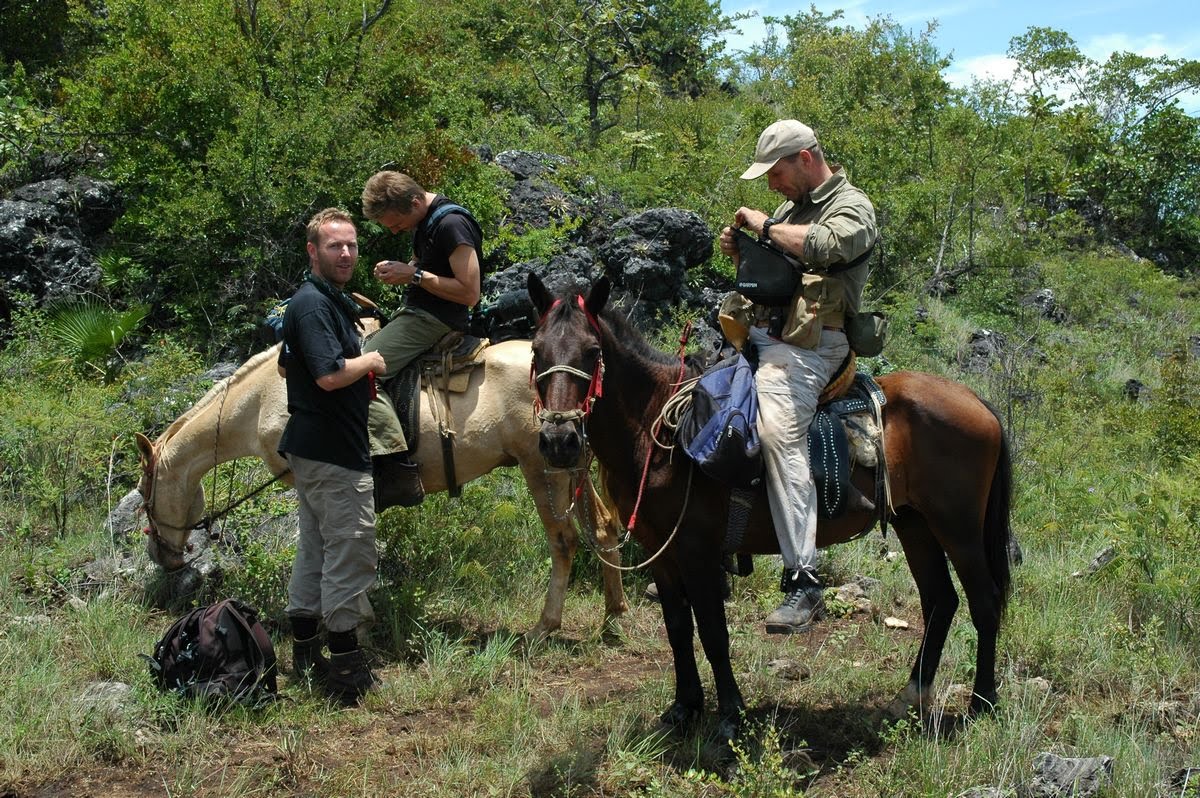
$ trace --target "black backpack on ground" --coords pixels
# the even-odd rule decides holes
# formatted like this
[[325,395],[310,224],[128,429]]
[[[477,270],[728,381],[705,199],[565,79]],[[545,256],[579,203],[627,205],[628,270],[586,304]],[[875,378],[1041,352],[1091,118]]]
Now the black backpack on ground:
[[235,599],[228,599],[192,610],[173,623],[156,646],[152,657],[146,657],[159,688],[187,697],[220,698],[246,704],[256,704],[272,698],[277,693],[275,652],[269,637],[257,617],[255,609]]

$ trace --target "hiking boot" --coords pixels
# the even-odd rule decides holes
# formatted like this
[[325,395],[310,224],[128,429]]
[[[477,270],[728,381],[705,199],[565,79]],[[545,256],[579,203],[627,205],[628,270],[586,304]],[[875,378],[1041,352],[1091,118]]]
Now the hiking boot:
[[324,685],[325,690],[328,695],[346,705],[356,704],[365,694],[375,687],[378,681],[369,668],[364,654],[360,648],[344,653],[332,653],[329,659],[330,669]]
[[328,678],[331,667],[329,659],[322,654],[322,643],[319,635],[305,640],[294,640],[292,650],[292,663],[294,676],[301,681],[310,681],[314,684],[324,685]]
[[808,631],[816,621],[820,620],[826,613],[822,586],[815,572],[810,567],[791,574],[785,572],[781,587],[786,594],[782,604],[765,619],[766,632],[772,634],[792,634]]
[[412,507],[421,504],[425,494],[420,478],[418,465],[409,461],[408,452],[373,457],[374,502],[376,514],[392,506]]

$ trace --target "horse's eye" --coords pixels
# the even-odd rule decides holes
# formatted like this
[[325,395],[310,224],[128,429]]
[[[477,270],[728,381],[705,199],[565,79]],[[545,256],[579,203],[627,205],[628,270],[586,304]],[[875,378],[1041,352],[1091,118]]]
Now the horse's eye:
[[601,346],[595,345],[587,348],[584,353],[586,360],[593,361],[597,359],[601,356]]

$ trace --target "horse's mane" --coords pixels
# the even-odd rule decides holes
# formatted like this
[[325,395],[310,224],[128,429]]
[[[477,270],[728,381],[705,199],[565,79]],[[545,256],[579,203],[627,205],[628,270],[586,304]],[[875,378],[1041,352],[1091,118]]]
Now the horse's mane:
[[[636,327],[629,322],[624,314],[617,310],[606,308],[601,313],[600,319],[609,326],[610,332],[615,338],[627,344],[631,355],[656,366],[667,366],[674,370],[670,379],[675,380],[679,366],[678,354],[665,352],[650,344]],[[686,376],[695,376],[704,371],[707,366],[707,358],[702,355],[690,353],[685,356]]]
[[610,329],[610,334],[614,340],[622,342],[632,356],[658,366],[678,367],[678,360],[676,356],[660,350],[648,342],[640,331],[629,322],[622,312],[606,307],[600,314],[600,318]]
[[158,446],[164,444],[183,426],[195,417],[209,405],[215,401],[217,397],[226,393],[238,383],[245,380],[247,375],[259,368],[268,359],[275,360],[278,356],[278,344],[253,356],[230,376],[216,382],[203,397],[171,424],[162,434],[157,441]]

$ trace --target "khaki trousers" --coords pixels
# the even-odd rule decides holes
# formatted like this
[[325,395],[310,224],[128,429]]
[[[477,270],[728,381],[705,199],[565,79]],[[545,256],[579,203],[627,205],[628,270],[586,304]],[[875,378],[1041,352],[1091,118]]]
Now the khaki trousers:
[[[364,353],[374,351],[381,353],[386,365],[385,373],[376,375],[377,381],[386,381],[396,376],[401,370],[435,345],[451,328],[426,311],[403,306],[385,326],[367,340],[363,347]],[[409,451],[403,429],[392,402],[381,385],[369,407],[368,429],[370,440],[370,455],[375,456]]]
[[287,454],[299,500],[299,534],[296,554],[288,589],[289,602],[285,612],[290,616],[322,618],[328,632],[346,632],[375,619],[366,591],[375,585],[378,559],[375,535],[372,474]]
[[753,328],[750,339],[758,347],[759,365],[756,375],[756,389],[759,405],[758,429],[766,466],[768,500],[785,567],[789,572],[812,565],[815,557],[818,513],[816,492],[809,464],[807,433],[818,404],[818,397],[849,352],[844,332],[823,330],[817,349],[802,349],[772,338],[762,329]]

